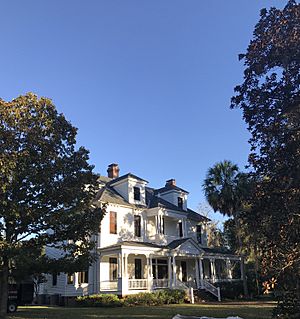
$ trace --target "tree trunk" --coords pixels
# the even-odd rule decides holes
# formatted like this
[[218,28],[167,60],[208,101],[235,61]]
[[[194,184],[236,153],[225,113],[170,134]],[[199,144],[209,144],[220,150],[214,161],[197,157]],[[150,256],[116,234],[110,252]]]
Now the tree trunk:
[[[242,242],[241,235],[240,233],[241,229],[238,217],[236,216],[234,216],[235,225],[236,229],[236,235],[238,243],[239,249],[239,253],[243,252],[242,251]],[[249,296],[247,282],[246,272],[245,271],[244,258],[242,258],[241,266],[243,269],[243,279],[242,277],[243,283],[243,289],[244,295],[247,299]]]
[[247,279],[245,269],[244,259],[242,256],[241,262],[241,266],[243,270],[242,269],[243,276],[242,281],[243,279],[243,287],[244,295],[247,299],[249,296],[247,283]]
[[260,295],[260,291],[259,276],[259,264],[258,257],[257,246],[256,242],[253,246],[254,252],[254,256],[255,260],[254,265],[255,274],[255,278],[257,293],[258,297]]
[[0,272],[0,319],[5,319],[7,314],[7,310],[8,290],[8,259],[7,257],[3,257],[3,262],[2,269]]

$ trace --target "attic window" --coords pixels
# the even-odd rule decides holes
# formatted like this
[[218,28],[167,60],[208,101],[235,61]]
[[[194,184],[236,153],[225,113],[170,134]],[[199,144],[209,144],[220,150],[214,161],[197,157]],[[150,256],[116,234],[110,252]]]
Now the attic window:
[[181,209],[183,209],[183,201],[182,197],[178,197],[178,207]]
[[140,188],[138,187],[134,187],[134,200],[140,201]]

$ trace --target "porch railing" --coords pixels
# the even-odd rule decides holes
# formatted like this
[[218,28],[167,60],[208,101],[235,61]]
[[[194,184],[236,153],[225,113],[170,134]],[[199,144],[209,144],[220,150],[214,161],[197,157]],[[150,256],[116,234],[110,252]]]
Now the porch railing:
[[146,279],[129,279],[128,282],[128,289],[133,290],[143,290],[148,289],[148,280]]
[[215,286],[207,281],[207,280],[202,279],[201,284],[201,288],[205,289],[206,290],[218,298],[218,301],[221,301],[220,288]]
[[153,287],[154,289],[159,288],[168,288],[169,286],[169,280],[167,279],[153,279]]
[[100,290],[107,291],[114,291],[118,290],[118,282],[117,280],[113,280],[113,281],[108,280],[106,281],[101,281],[100,284]]

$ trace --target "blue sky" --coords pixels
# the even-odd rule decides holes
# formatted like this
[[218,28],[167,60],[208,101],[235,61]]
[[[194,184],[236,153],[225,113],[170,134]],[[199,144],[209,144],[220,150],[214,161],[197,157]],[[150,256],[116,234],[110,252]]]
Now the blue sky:
[[78,144],[90,149],[90,157],[96,172],[106,175],[107,165],[113,162],[119,163],[122,174],[130,172],[148,180],[151,187],[162,187],[167,179],[175,178],[178,186],[190,191],[189,206],[194,209],[203,201],[202,183],[208,168],[218,161],[228,158],[243,168],[247,161],[249,136],[239,110],[229,110],[233,87],[241,82],[243,66],[238,60],[238,54],[244,52],[252,36],[253,28],[259,17],[259,9],[270,6],[283,7],[286,1],[240,0],[108,0],[104,1],[46,0],[12,0],[0,2],[0,32],[1,40],[0,63],[0,97],[6,101],[28,92],[51,98],[57,107],[78,129]]

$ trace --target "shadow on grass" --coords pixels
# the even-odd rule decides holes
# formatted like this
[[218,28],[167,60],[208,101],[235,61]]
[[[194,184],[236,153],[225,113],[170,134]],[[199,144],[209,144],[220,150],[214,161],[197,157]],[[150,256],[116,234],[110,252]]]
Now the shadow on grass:
[[111,308],[75,308],[53,307],[20,307],[18,311],[7,318],[12,319],[72,319],[95,318],[138,319],[144,318],[153,319],[171,319],[174,315],[178,314],[190,316],[207,316],[223,318],[229,316],[238,316],[245,319],[270,319],[274,303],[261,303],[233,303],[211,304],[187,305],[173,305],[146,307],[137,306],[135,307]]

